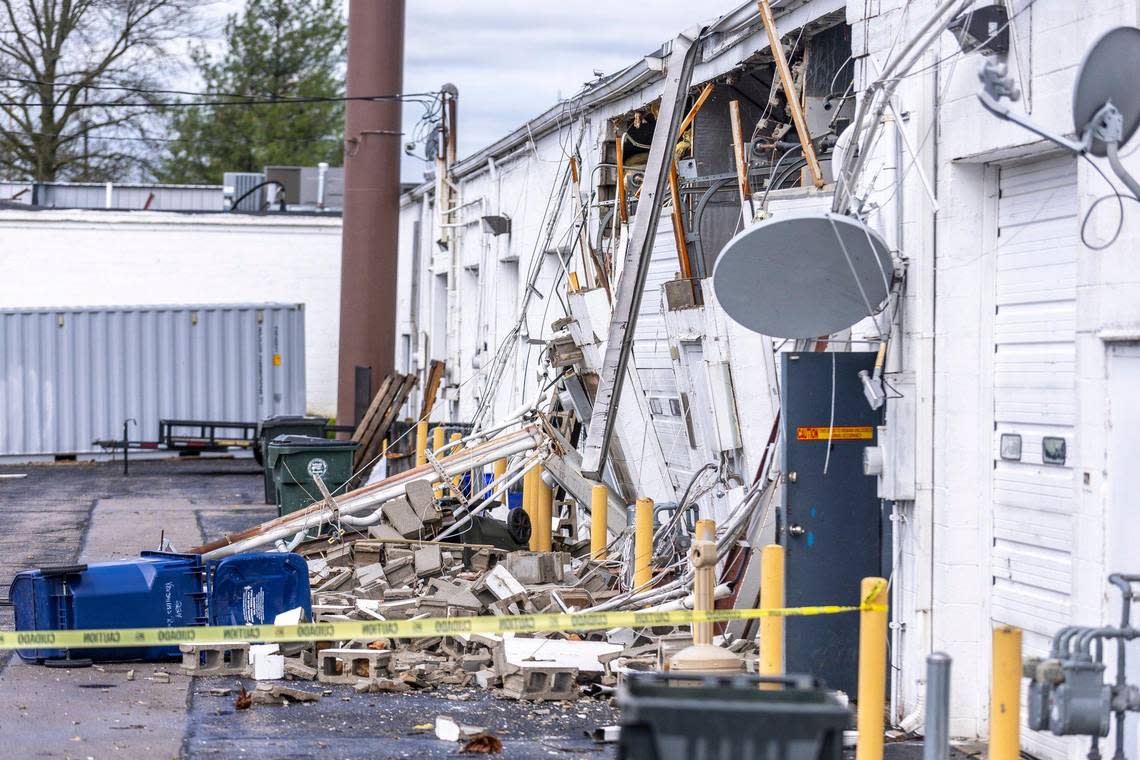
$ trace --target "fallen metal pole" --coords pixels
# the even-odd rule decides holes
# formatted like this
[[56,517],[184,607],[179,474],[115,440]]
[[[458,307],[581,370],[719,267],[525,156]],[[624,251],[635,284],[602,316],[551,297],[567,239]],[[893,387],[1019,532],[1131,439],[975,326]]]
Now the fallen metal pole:
[[[190,553],[201,554],[208,560],[253,550],[266,545],[271,545],[279,539],[293,536],[299,531],[317,527],[333,519],[337,512],[348,515],[374,511],[380,504],[403,495],[406,484],[419,479],[438,480],[438,471],[429,463],[337,497],[336,510],[321,501],[304,509],[192,549]],[[458,452],[437,462],[447,476],[455,476],[474,468],[490,464],[498,459],[538,448],[546,442],[548,436],[537,426],[531,425],[520,430]]]

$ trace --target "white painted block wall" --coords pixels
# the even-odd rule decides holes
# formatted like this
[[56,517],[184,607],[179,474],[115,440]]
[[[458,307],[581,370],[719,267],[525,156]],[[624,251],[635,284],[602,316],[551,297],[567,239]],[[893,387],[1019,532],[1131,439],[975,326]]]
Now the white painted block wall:
[[340,217],[240,217],[223,214],[183,214],[156,212],[52,211],[0,210],[0,303],[7,307],[84,306],[274,302],[305,304],[306,386],[308,412],[335,415],[340,293],[341,223]]

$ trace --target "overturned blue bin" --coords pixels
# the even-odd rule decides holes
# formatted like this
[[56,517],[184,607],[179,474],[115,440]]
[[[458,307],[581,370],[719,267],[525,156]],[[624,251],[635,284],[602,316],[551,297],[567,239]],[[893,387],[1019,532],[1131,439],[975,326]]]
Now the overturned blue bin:
[[[146,551],[136,559],[23,571],[14,578],[9,591],[17,631],[108,629],[260,624],[271,621],[278,613],[301,606],[311,620],[311,601],[306,564],[302,557],[288,553],[249,553],[203,564],[201,556]],[[177,645],[80,649],[41,648],[16,650],[23,660],[48,663],[175,659],[181,656]]]

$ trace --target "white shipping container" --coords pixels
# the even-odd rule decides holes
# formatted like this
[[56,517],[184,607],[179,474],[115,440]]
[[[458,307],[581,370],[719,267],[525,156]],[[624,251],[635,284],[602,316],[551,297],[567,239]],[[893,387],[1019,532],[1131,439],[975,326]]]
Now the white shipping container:
[[131,439],[157,440],[160,418],[254,422],[279,414],[305,413],[304,314],[301,304],[238,304],[24,309],[0,310],[0,457],[100,452],[94,440],[122,438],[124,419],[135,419]]

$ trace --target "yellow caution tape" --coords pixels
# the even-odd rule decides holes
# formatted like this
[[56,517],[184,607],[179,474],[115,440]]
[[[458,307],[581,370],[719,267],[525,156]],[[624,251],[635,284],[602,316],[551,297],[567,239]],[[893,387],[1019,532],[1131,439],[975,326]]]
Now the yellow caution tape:
[[170,646],[182,644],[208,644],[254,642],[274,643],[397,638],[418,638],[453,635],[579,631],[626,627],[637,628],[777,617],[830,615],[862,611],[886,612],[887,606],[867,603],[842,607],[838,605],[701,611],[685,610],[654,612],[627,611],[436,618],[381,621],[343,621],[283,626],[203,626],[172,628],[88,629],[0,632],[0,650],[35,648],[87,649],[92,648]]

